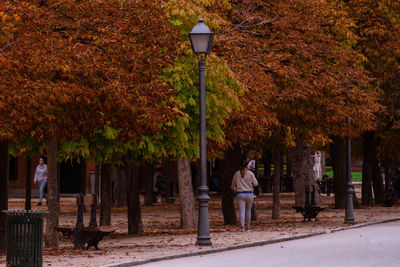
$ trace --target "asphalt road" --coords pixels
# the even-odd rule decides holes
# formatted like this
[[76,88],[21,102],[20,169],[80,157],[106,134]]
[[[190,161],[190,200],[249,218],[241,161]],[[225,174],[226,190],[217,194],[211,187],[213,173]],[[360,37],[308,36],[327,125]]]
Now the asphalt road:
[[382,267],[393,266],[400,267],[400,221],[347,230],[296,240],[272,244],[258,247],[254,247],[223,252],[200,256],[190,257],[158,262],[142,265],[146,267],[166,266],[177,267],[227,267],[272,266],[277,266],[281,267],[292,266],[300,267],[305,266],[309,267],[314,266],[345,266],[358,267],[377,266]]

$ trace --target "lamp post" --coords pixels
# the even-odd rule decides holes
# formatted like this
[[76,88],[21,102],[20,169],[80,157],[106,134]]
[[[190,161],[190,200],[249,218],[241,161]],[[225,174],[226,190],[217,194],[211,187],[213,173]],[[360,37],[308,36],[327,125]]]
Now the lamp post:
[[200,174],[201,182],[200,182],[198,199],[199,203],[198,232],[196,245],[204,246],[208,246],[212,244],[211,241],[209,226],[209,222],[208,203],[210,198],[208,194],[207,178],[206,136],[206,106],[205,99],[206,101],[205,92],[205,66],[206,56],[210,53],[213,39],[213,34],[205,24],[203,19],[199,19],[197,24],[189,34],[189,36],[193,51],[198,57],[199,74],[200,118]]
[[[349,224],[354,224],[354,218],[353,199],[354,190],[353,187],[351,173],[351,142],[350,137],[351,136],[347,135],[346,140],[346,174],[345,195],[345,219],[344,223]],[[351,124],[350,123],[350,118],[348,117],[347,116],[346,121],[347,125]]]

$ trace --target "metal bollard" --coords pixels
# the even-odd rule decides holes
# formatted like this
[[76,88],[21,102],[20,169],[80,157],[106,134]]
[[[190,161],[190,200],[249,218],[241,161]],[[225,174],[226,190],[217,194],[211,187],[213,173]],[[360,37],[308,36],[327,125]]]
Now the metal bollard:
[[1,211],[7,214],[7,219],[7,263],[6,267],[41,267],[43,262],[43,220],[44,214],[49,213],[45,211],[14,210]]

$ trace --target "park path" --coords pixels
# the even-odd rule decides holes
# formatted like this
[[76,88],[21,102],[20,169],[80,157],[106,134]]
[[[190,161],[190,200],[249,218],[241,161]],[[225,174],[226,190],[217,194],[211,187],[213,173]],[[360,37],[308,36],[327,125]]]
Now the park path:
[[152,267],[171,266],[178,267],[182,266],[201,267],[207,266],[220,267],[227,266],[231,267],[240,266],[262,266],[297,267],[305,266],[309,267],[316,266],[349,266],[353,267],[382,266],[388,267],[393,266],[400,266],[400,222],[397,221],[341,231],[312,237],[303,239],[295,240],[257,247],[253,247],[212,254],[151,263],[141,266]]

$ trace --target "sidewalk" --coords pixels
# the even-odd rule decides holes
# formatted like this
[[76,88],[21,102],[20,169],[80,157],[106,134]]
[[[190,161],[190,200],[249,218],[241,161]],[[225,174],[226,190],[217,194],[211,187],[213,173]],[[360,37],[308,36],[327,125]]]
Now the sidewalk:
[[347,266],[356,267],[378,267],[382,266],[389,267],[399,267],[400,255],[398,252],[398,236],[400,236],[400,221],[390,222],[372,225],[360,228],[350,229],[327,234],[323,234],[301,239],[287,241],[260,246],[256,246],[227,251],[206,255],[191,256],[153,262],[139,266],[148,267],[164,267],[168,266],[181,267],[202,267],[206,266],[219,267],[240,267],[244,266],[259,267],[297,267],[301,266],[314,267],[318,267],[322,266],[327,267]]
[[400,217],[390,219],[373,222],[357,224],[346,227],[344,227],[333,229],[329,229],[306,234],[301,234],[267,240],[257,241],[242,244],[223,247],[213,248],[207,249],[205,250],[186,253],[179,253],[172,255],[166,256],[156,257],[140,260],[136,260],[123,262],[114,264],[105,265],[102,267],[123,267],[136,266],[145,264],[155,262],[181,258],[188,257],[204,255],[221,252],[252,247],[260,246],[293,240],[296,240],[310,237],[319,235],[328,234],[340,231],[354,229],[359,228],[385,223],[396,221],[400,221]]
[[[119,264],[125,262],[131,262],[142,263],[188,253],[198,254],[259,245],[328,232],[350,227],[343,224],[344,218],[344,210],[335,210],[331,208],[333,204],[333,196],[328,197],[323,195],[324,201],[330,208],[321,213],[317,222],[302,222],[302,216],[291,208],[295,196],[291,193],[281,193],[281,220],[271,220],[271,211],[272,197],[269,193],[255,200],[259,217],[258,222],[252,222],[253,232],[249,233],[241,233],[238,226],[225,226],[223,221],[219,197],[212,197],[210,204],[210,226],[212,247],[199,247],[194,245],[196,240],[196,229],[183,230],[179,228],[179,220],[178,203],[163,205],[159,204],[149,207],[142,206],[142,215],[145,232],[139,235],[127,235],[127,225],[126,208],[113,208],[112,225],[118,228],[117,233],[110,239],[100,242],[99,247],[101,251],[90,250],[86,251],[81,250],[73,251],[71,241],[62,239],[58,249],[44,249],[44,266],[102,266],[106,265],[117,266],[132,266]],[[400,205],[388,208],[380,207],[366,207],[355,211],[356,227],[363,223],[369,223],[396,218],[400,218]],[[61,207],[60,225],[75,225],[76,219],[76,209],[74,205],[75,198],[61,198]],[[10,209],[23,208],[23,199],[11,199],[9,203]],[[84,224],[89,223],[89,214],[85,213]],[[5,263],[5,257],[3,254],[0,258],[0,265]],[[42,206],[37,208],[46,210],[46,206]]]

